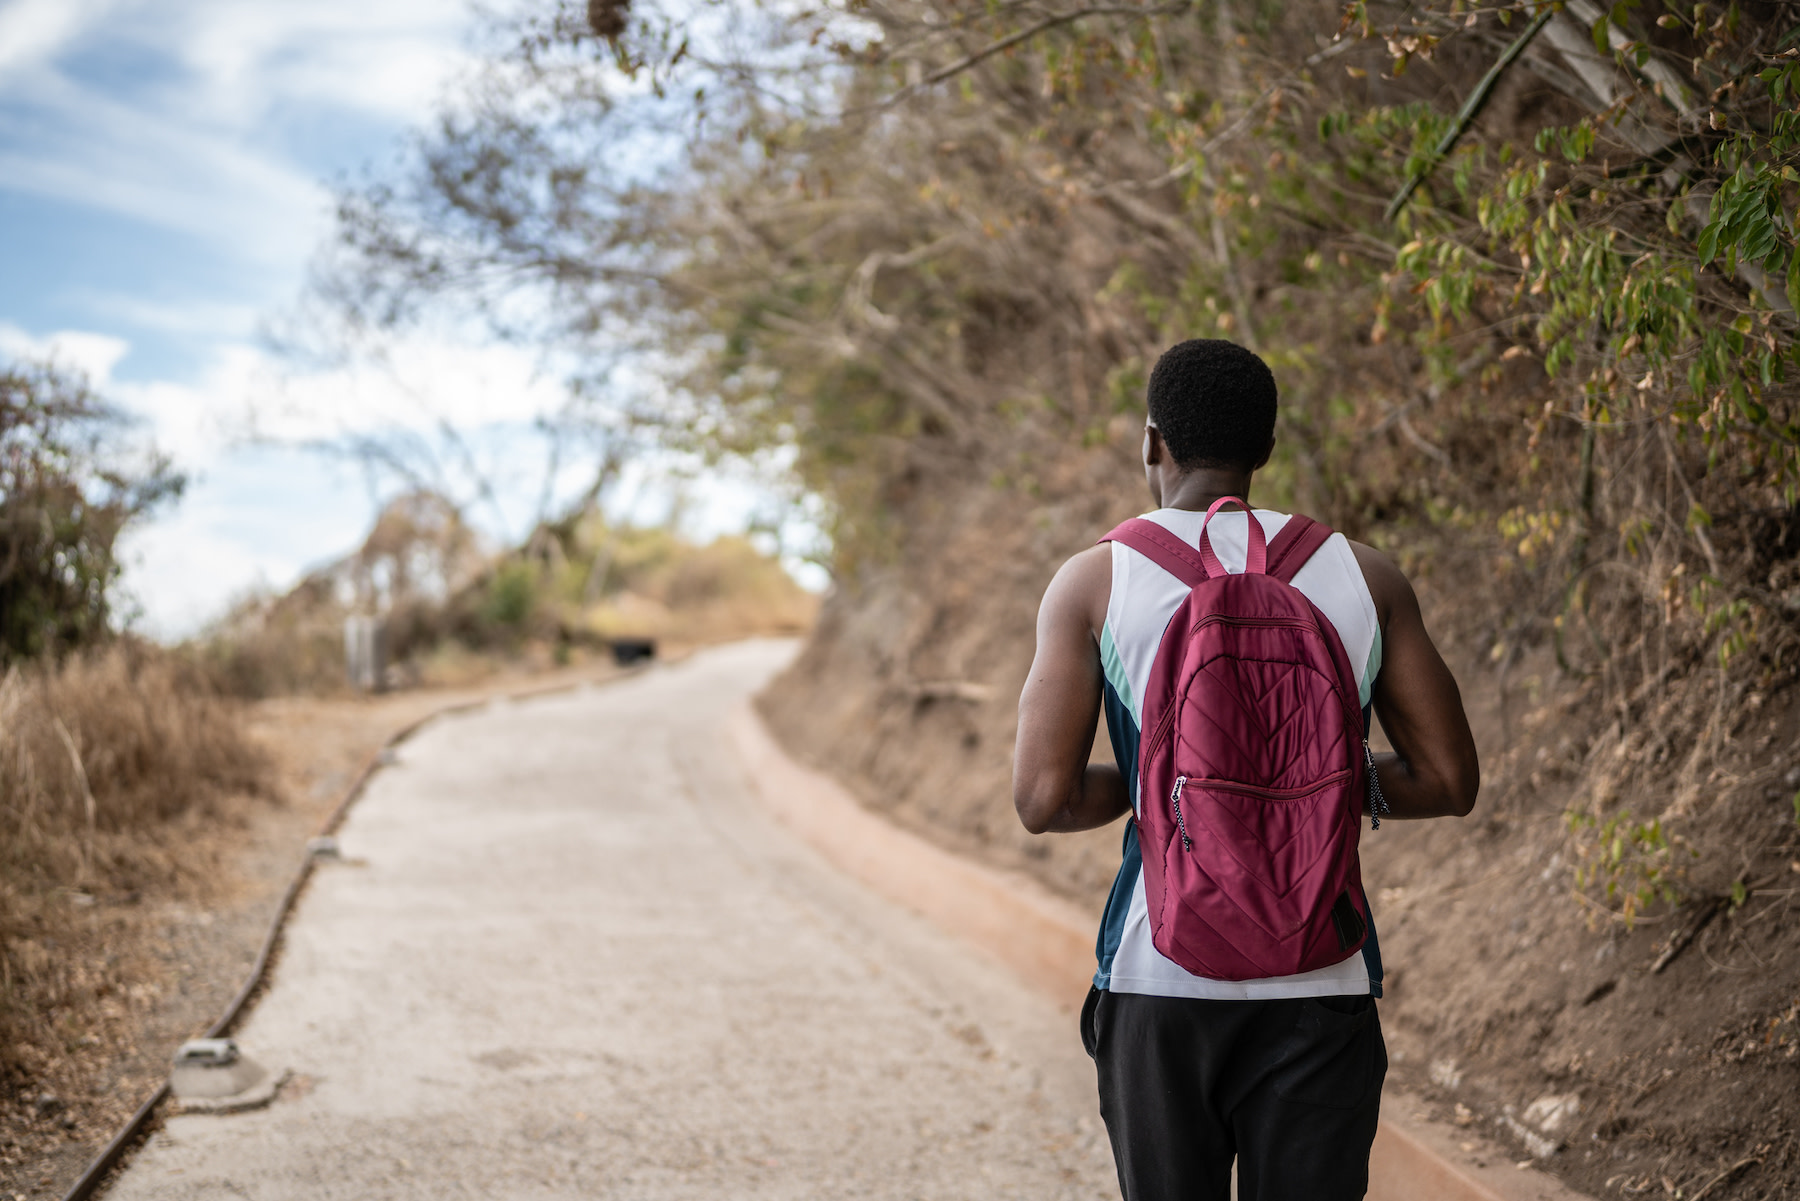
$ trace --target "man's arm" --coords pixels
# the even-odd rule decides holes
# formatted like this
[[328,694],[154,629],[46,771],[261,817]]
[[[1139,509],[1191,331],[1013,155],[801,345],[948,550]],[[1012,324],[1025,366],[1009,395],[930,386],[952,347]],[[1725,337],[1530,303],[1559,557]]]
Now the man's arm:
[[1351,543],[1375,601],[1383,635],[1382,663],[1372,694],[1373,705],[1394,752],[1375,756],[1382,791],[1394,818],[1465,816],[1474,808],[1480,780],[1477,752],[1456,682],[1426,630],[1413,587],[1389,557],[1362,544]]
[[1023,824],[1032,833],[1081,830],[1103,826],[1130,809],[1122,774],[1114,764],[1088,764],[1101,702],[1102,669],[1094,632],[1103,624],[1111,579],[1111,549],[1100,545],[1067,561],[1046,590],[1038,615],[1036,655],[1020,701],[1013,779],[1014,805]]

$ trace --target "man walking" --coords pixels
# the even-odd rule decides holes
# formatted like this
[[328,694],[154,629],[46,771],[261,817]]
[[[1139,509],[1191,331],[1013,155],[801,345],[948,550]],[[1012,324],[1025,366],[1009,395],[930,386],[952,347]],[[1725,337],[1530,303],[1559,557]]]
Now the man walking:
[[[1411,584],[1386,556],[1297,516],[1245,508],[1254,474],[1271,455],[1278,396],[1272,373],[1258,356],[1230,342],[1195,339],[1169,349],[1151,374],[1142,461],[1156,510],[1067,561],[1047,588],[1038,617],[1036,656],[1021,699],[1014,774],[1014,806],[1032,833],[1094,829],[1128,813],[1122,862],[1097,938],[1098,973],[1081,1017],[1125,1201],[1225,1201],[1234,1158],[1242,1201],[1331,1201],[1363,1197],[1387,1061],[1375,1007],[1381,980],[1379,953],[1355,854],[1362,813],[1403,818],[1468,815],[1479,787],[1477,756],[1455,682],[1426,631]],[[1091,737],[1103,707],[1117,766],[1088,763]],[[1371,757],[1363,740],[1372,709],[1395,751]]]

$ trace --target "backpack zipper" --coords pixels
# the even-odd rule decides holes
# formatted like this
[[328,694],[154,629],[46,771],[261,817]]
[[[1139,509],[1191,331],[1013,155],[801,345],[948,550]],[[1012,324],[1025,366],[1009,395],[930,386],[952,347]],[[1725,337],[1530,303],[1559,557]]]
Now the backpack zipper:
[[1371,819],[1371,830],[1379,829],[1381,816],[1385,814],[1391,814],[1391,807],[1382,790],[1372,752],[1366,737],[1363,742],[1364,755],[1369,787],[1369,811]]
[[1180,796],[1187,779],[1185,776],[1178,776],[1175,780],[1171,796],[1171,801],[1181,834],[1184,850],[1190,852],[1192,844],[1185,827],[1185,823],[1180,806]]
[[1270,788],[1219,778],[1201,778],[1201,782],[1209,789],[1241,795],[1269,801],[1282,802],[1303,799],[1325,789],[1341,784],[1351,778],[1353,768],[1345,768],[1304,787],[1285,789]]

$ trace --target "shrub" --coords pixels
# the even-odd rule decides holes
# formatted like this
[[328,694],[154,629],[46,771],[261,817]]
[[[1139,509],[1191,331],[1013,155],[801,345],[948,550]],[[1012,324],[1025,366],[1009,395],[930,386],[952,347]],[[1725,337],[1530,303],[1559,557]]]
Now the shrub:
[[109,632],[109,591],[119,572],[114,543],[125,526],[157,503],[178,493],[184,480],[154,453],[132,463],[126,440],[129,424],[120,412],[93,395],[79,376],[47,366],[0,365],[0,662],[14,662],[91,643]]
[[523,561],[511,561],[501,565],[486,586],[481,609],[482,617],[488,622],[514,634],[523,631],[536,606],[539,573],[534,564]]
[[172,655],[129,639],[71,657],[60,665],[17,665],[0,677],[0,794],[0,1075],[14,1073],[57,1044],[60,1019],[97,983],[87,964],[68,949],[80,941],[73,899],[122,895],[179,879],[191,866],[182,838],[196,823],[218,821],[229,797],[268,792],[270,763],[244,729],[239,708],[215,695],[197,671]]

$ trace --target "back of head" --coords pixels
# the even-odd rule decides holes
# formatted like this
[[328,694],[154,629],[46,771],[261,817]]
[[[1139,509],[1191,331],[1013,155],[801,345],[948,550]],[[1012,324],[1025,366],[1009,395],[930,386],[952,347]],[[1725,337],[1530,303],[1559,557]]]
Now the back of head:
[[1272,442],[1278,401],[1276,384],[1270,369],[1258,355],[1232,342],[1215,339],[1194,339],[1177,344],[1160,357],[1152,372],[1148,389],[1149,416],[1177,465],[1185,471],[1206,467],[1230,467],[1251,471],[1263,462]]

